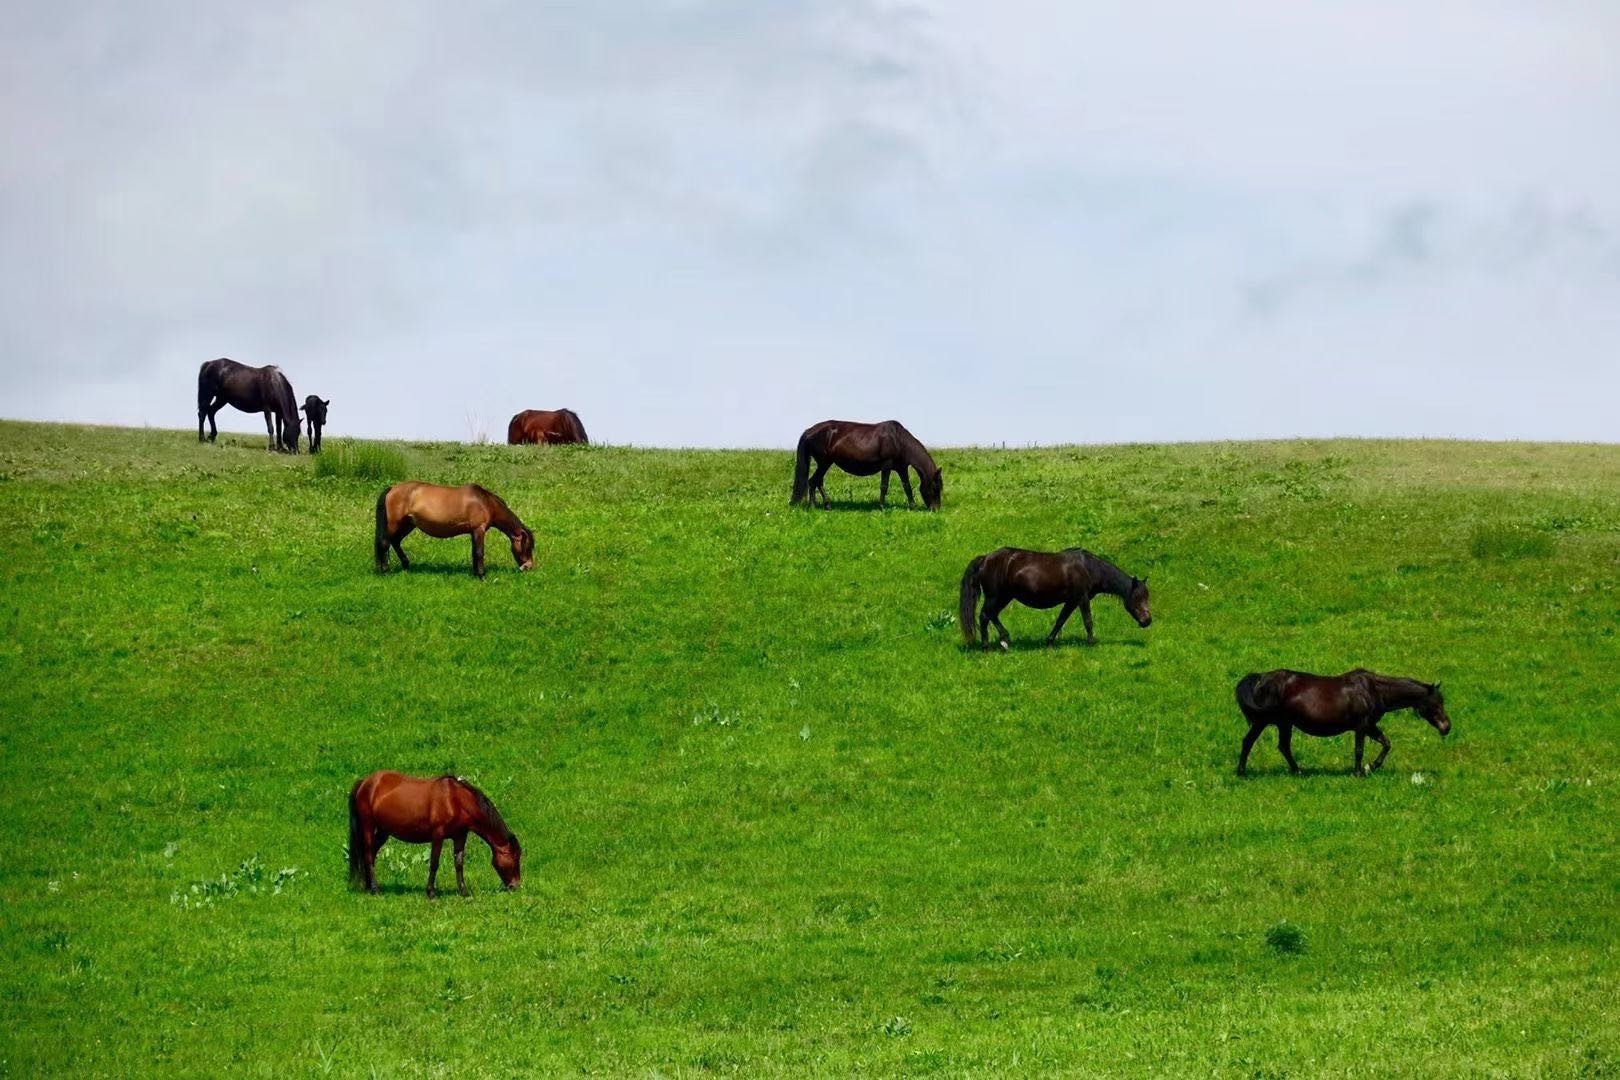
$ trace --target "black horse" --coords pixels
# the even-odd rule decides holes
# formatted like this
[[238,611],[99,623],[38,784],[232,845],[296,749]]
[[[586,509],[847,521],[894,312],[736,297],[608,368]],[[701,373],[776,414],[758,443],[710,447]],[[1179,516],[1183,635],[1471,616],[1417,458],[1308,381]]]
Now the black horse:
[[[808,427],[798,441],[791,503],[796,505],[807,500],[812,507],[819,490],[824,508],[830,505],[822,480],[834,463],[851,475],[868,476],[881,472],[880,506],[886,503],[890,472],[898,472],[910,506],[916,505],[907,468],[917,470],[925,508],[938,510],[942,493],[942,474],[921,442],[895,420],[875,424],[830,420]],[[808,469],[812,457],[818,466],[812,477]]]
[[[1300,772],[1291,750],[1291,734],[1295,727],[1312,736],[1329,737],[1354,731],[1355,772],[1359,775],[1380,768],[1390,750],[1390,742],[1377,725],[1386,713],[1413,708],[1444,737],[1451,729],[1440,686],[1408,678],[1382,675],[1360,668],[1338,676],[1322,676],[1284,669],[1246,675],[1236,686],[1237,703],[1251,726],[1243,739],[1237,773],[1244,776],[1251,747],[1266,726],[1278,727],[1278,747],[1291,772]],[[1367,771],[1363,769],[1364,742],[1369,736],[1383,748]]]
[[283,449],[291,453],[297,453],[300,425],[295,396],[288,380],[276,366],[252,367],[224,358],[203,363],[198,374],[198,404],[199,442],[204,440],[203,426],[205,417],[210,430],[206,440],[213,441],[217,436],[216,414],[226,403],[244,412],[262,412],[265,417],[269,450]]
[[988,624],[997,626],[1001,648],[1008,648],[1008,634],[998,615],[1013,599],[1038,610],[1064,605],[1045,642],[1054,644],[1064,624],[1078,606],[1081,612],[1089,643],[1096,643],[1090,601],[1097,593],[1117,595],[1130,615],[1145,629],[1152,623],[1146,580],[1133,577],[1101,557],[1078,547],[1052,553],[1004,547],[970,561],[961,579],[960,622],[965,644],[974,644],[974,612],[979,592],[985,597],[978,618],[978,639],[988,649]]
[[315,395],[309,395],[300,410],[304,414],[308,427],[309,448],[311,453],[318,453],[321,447],[322,430],[327,419],[327,410],[330,404],[329,399],[323,400]]

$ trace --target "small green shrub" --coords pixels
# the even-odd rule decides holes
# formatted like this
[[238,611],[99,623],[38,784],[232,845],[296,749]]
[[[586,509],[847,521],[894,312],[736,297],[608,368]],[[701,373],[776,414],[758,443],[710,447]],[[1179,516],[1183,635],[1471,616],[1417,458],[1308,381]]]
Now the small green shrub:
[[1545,557],[1551,554],[1554,548],[1553,538],[1545,532],[1518,525],[1494,524],[1475,527],[1471,537],[1470,545],[1473,556],[1480,559],[1514,559],[1532,557]]
[[358,480],[391,482],[405,479],[409,471],[409,464],[403,453],[393,447],[382,444],[344,440],[327,446],[315,457],[314,473],[317,478],[333,477]]
[[1265,937],[1267,944],[1275,953],[1289,955],[1303,953],[1306,949],[1306,941],[1303,929],[1283,919],[1267,929]]

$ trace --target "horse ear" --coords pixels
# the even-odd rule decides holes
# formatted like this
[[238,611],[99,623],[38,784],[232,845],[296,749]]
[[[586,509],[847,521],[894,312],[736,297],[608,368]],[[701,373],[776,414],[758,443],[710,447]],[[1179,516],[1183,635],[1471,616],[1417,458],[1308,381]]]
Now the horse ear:
[[323,407],[329,407],[330,403],[330,399],[326,399],[322,401]]

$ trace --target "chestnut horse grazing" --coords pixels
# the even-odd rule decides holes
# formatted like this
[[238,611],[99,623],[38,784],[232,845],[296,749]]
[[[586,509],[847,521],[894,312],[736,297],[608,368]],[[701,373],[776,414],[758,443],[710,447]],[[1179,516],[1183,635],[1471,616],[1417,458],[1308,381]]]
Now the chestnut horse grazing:
[[507,889],[517,888],[520,883],[521,844],[484,793],[465,780],[448,775],[430,779],[410,777],[394,771],[378,771],[356,782],[349,797],[349,863],[351,884],[376,893],[375,862],[378,851],[389,837],[412,843],[432,844],[427,889],[429,899],[437,895],[435,882],[444,840],[452,840],[458,890],[462,896],[469,895],[464,876],[465,849],[468,832],[476,834],[492,848],[492,864]]
[[246,412],[264,414],[270,451],[282,449],[296,454],[300,428],[296,400],[290,383],[276,366],[252,367],[225,358],[203,363],[199,369],[197,399],[200,442],[204,441],[203,427],[205,418],[210,429],[206,440],[212,442],[217,436],[216,413],[227,404]]
[[327,411],[330,404],[329,399],[324,400],[315,395],[309,395],[301,409],[307,422],[310,453],[319,453],[322,440],[322,431],[327,418]]
[[509,421],[508,434],[508,445],[532,444],[589,444],[587,434],[577,414],[569,408],[554,411],[526,410],[518,413]]
[[[1291,750],[1291,737],[1294,727],[1311,736],[1328,737],[1354,731],[1355,774],[1363,775],[1382,766],[1391,744],[1377,725],[1387,713],[1412,708],[1444,737],[1452,728],[1445,710],[1440,685],[1358,669],[1336,676],[1322,676],[1284,669],[1246,675],[1236,686],[1236,701],[1251,727],[1243,739],[1237,773],[1244,776],[1251,747],[1266,726],[1278,727],[1278,747],[1291,772],[1300,772]],[[1370,737],[1382,746],[1370,769],[1363,770],[1364,741]]]
[[[831,420],[807,428],[798,440],[791,503],[796,505],[807,500],[812,507],[819,490],[824,509],[831,505],[822,482],[832,464],[855,476],[868,476],[881,473],[879,505],[885,505],[891,472],[898,472],[910,506],[915,504],[908,469],[916,469],[925,508],[938,510],[942,493],[942,473],[921,442],[899,423],[892,420],[874,424]],[[808,469],[811,459],[817,464],[813,477]]]
[[1046,609],[1062,604],[1061,611],[1045,642],[1053,645],[1065,623],[1077,607],[1081,611],[1089,643],[1095,644],[1090,600],[1100,592],[1119,596],[1128,613],[1145,629],[1152,623],[1146,580],[1133,577],[1101,557],[1078,547],[1052,553],[1003,548],[970,561],[962,577],[959,618],[965,644],[974,644],[974,612],[979,592],[985,598],[978,617],[978,639],[988,649],[988,623],[997,626],[1001,648],[1008,649],[1008,634],[998,615],[1013,599],[1033,608]]
[[520,570],[526,571],[534,566],[534,537],[500,497],[475,484],[455,488],[409,481],[392,485],[379,496],[376,506],[375,556],[378,572],[387,572],[389,546],[398,556],[402,570],[410,566],[400,542],[416,528],[438,539],[471,534],[473,574],[484,577],[484,539],[487,529],[495,528],[510,537],[513,556]]

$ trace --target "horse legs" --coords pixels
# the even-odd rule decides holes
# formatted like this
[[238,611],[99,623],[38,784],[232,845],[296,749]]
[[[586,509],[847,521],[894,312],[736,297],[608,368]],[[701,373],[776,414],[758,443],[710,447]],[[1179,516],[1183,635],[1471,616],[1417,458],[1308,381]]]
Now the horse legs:
[[1292,729],[1292,724],[1283,723],[1278,726],[1278,748],[1288,765],[1291,772],[1296,774],[1301,771],[1292,753],[1291,745]]
[[1237,775],[1242,776],[1246,774],[1247,762],[1253,746],[1266,725],[1250,720],[1251,725],[1249,730],[1243,738],[1241,747],[1240,758],[1237,769]]
[[909,468],[903,465],[896,471],[898,471],[908,502],[908,507],[915,508],[915,501],[913,491],[909,477]]
[[388,838],[386,833],[377,828],[370,837],[364,838],[366,843],[365,862],[365,875],[367,892],[376,893],[380,891],[377,885],[375,875],[375,862],[380,849]]
[[430,864],[426,892],[428,899],[433,899],[437,897],[436,878],[439,866],[443,840],[439,839],[431,842]]
[[998,597],[993,601],[987,596],[981,614],[981,627],[986,619],[997,627],[1000,648],[1004,650],[1009,649],[1009,633],[999,619],[999,614],[1010,602],[1010,598],[1006,599]]
[[277,434],[276,425],[279,418],[271,411],[265,411],[264,416],[267,429],[267,450],[274,452],[277,448]]
[[1369,771],[1376,771],[1382,766],[1386,757],[1390,750],[1390,743],[1386,736],[1377,726],[1373,724],[1366,734],[1381,745],[1381,750],[1372,763]]
[[823,509],[830,507],[830,502],[824,487],[824,478],[831,465],[831,461],[823,462],[818,461],[817,468],[810,481],[809,488],[811,505],[814,505],[815,494],[819,489],[821,496]]
[[453,839],[453,855],[459,894],[464,897],[469,895],[464,876],[465,851],[467,839],[466,834],[463,833]]
[[890,479],[890,469],[886,466],[882,469],[880,485],[880,507],[885,506]]
[[[209,429],[208,440],[211,444],[217,440],[217,429],[216,414],[225,404],[224,399],[215,397],[206,408],[206,413]],[[202,422],[199,418],[199,435],[201,436]]]
[[1051,645],[1055,643],[1064,625],[1077,606],[1076,602],[1069,602],[1064,605],[1052,629],[1047,638],[1047,644]]
[[415,530],[414,524],[408,517],[401,525],[398,531],[390,537],[390,543],[400,562],[402,570],[408,570],[410,563],[401,545],[403,539]]
[[1358,729],[1354,735],[1354,775],[1365,775],[1366,771],[1363,767],[1363,755],[1366,736],[1364,731]]
[[1078,602],[1087,636],[1087,644],[1092,645],[1096,644],[1096,638],[1094,633],[1093,618],[1089,597],[1083,597]]
[[484,548],[485,528],[476,528],[471,532],[472,550],[472,562],[473,572],[476,577],[481,578],[485,576],[485,553]]

